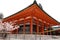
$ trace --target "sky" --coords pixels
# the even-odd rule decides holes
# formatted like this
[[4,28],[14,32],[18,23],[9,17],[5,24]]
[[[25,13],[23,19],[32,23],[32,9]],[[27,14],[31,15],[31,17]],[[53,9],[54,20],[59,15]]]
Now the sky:
[[[0,14],[1,12],[4,16],[4,18],[8,17],[8,16],[12,15],[17,12],[21,10],[22,10],[30,5],[35,1],[33,0],[0,0]],[[39,5],[39,2],[42,6],[44,11],[49,14],[49,15],[55,19],[59,22],[60,22],[60,0],[36,0]]]

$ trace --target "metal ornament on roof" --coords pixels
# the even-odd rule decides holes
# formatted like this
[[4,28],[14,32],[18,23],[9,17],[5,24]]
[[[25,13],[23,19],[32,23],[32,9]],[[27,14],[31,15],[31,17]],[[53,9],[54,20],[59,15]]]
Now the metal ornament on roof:
[[39,2],[39,6],[42,10],[43,9],[41,4]]
[[[41,3],[40,5],[40,2],[38,6],[42,9],[43,9]],[[34,4],[35,2],[37,5],[37,1],[35,0],[34,0]]]
[[32,2],[37,4],[37,1],[35,0],[33,1],[35,2]]

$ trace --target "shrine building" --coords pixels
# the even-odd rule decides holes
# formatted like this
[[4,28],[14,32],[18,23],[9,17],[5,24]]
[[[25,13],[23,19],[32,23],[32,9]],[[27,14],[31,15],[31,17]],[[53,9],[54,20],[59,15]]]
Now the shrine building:
[[33,3],[26,8],[16,13],[15,13],[12,15],[3,19],[4,22],[11,22],[9,21],[15,22],[18,26],[19,24],[20,28],[13,31],[12,33],[16,33],[27,34],[44,34],[42,35],[47,34],[49,33],[45,32],[47,33],[44,32],[49,30],[47,29],[51,29],[51,26],[58,25],[60,24],[60,23],[53,18],[44,11],[40,3],[39,6],[36,1],[36,0],[33,2]]

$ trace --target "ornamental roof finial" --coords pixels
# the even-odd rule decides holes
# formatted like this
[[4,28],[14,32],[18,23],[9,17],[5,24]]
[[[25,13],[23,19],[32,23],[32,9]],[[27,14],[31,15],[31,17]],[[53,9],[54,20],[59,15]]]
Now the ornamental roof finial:
[[34,3],[38,3],[36,2],[38,1],[34,0]]

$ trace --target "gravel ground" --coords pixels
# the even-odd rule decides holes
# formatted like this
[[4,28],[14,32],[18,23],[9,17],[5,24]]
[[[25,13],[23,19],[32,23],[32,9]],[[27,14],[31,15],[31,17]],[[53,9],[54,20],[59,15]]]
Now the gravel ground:
[[0,40],[60,40],[60,36],[55,36],[49,35],[51,36],[47,35],[37,35],[27,34],[23,35],[25,34],[8,34],[10,35],[6,35],[8,36],[4,39],[0,37]]

